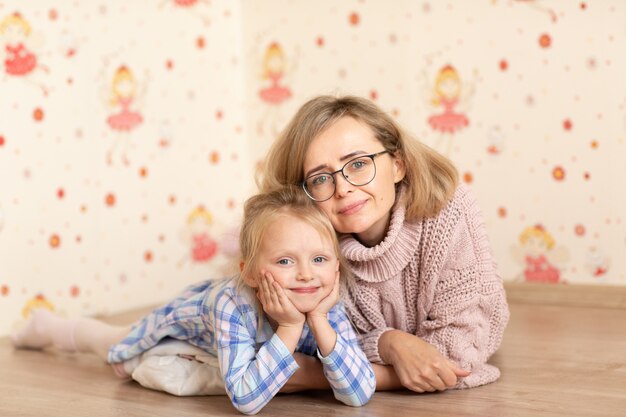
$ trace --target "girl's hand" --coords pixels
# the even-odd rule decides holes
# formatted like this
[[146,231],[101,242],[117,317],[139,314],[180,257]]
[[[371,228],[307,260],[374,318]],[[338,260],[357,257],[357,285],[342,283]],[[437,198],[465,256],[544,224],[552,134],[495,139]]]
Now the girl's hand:
[[287,327],[302,326],[305,320],[305,315],[296,309],[296,308],[286,295],[283,289],[273,278],[270,272],[262,272],[257,293],[257,296],[261,303],[266,314],[277,322],[279,326]]
[[320,302],[315,308],[307,314],[307,319],[313,319],[319,317],[326,318],[329,311],[339,300],[339,292],[340,282],[339,277],[340,273],[337,271],[333,288],[331,292],[324,298]]
[[426,392],[443,391],[456,385],[458,378],[468,376],[471,372],[461,369],[444,357],[435,347],[415,336],[398,330],[393,330],[384,333],[379,340],[379,349],[382,359],[393,366],[398,378],[404,387],[417,392]]

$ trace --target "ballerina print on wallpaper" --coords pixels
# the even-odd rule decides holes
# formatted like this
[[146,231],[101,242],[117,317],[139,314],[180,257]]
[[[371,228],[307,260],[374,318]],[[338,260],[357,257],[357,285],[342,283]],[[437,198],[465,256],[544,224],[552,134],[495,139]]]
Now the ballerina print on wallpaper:
[[203,264],[212,260],[216,255],[218,251],[218,243],[214,237],[212,232],[213,226],[213,217],[211,213],[202,206],[199,206],[190,212],[187,218],[185,226],[181,233],[181,239],[188,250],[178,263],[179,267],[187,263],[196,264]]
[[36,87],[42,91],[44,95],[48,95],[48,90],[44,83],[36,79],[43,73],[49,73],[48,68],[40,63],[35,51],[37,46],[40,42],[39,37],[35,36],[29,23],[20,13],[16,12],[3,18],[0,22],[0,41],[2,45],[0,52],[4,68],[4,78],[10,77],[24,81]]
[[511,251],[513,256],[524,268],[523,272],[518,276],[518,280],[537,283],[561,283],[565,282],[561,270],[569,259],[569,253],[566,248],[557,246],[554,237],[547,231],[543,225],[539,224],[525,228],[519,237],[520,246],[512,246]]
[[507,139],[505,134],[501,127],[497,125],[493,125],[488,131],[486,136],[487,140],[486,151],[489,155],[494,156],[498,156],[502,154],[505,149],[506,139]]
[[[264,104],[264,113],[259,117],[257,125],[257,133],[263,135],[268,129],[270,134],[274,136],[278,134],[279,130],[280,107],[284,102],[292,97],[292,92],[285,80],[287,72],[287,59],[284,51],[281,45],[276,42],[271,42],[265,49],[262,62],[262,70],[261,77],[263,81],[263,85],[257,94]],[[292,67],[289,71],[294,71]]]
[[587,273],[597,281],[601,282],[605,281],[607,277],[607,273],[610,269],[611,261],[610,259],[604,251],[597,247],[593,246],[588,249],[586,257],[585,266]]
[[198,18],[202,21],[205,26],[210,24],[210,19],[207,12],[207,8],[211,5],[209,0],[163,0],[160,4],[160,8],[167,7],[171,7],[179,11],[183,11],[193,16]]
[[427,120],[429,125],[438,135],[434,145],[435,148],[446,155],[450,155],[453,143],[453,137],[460,131],[469,125],[469,120],[464,111],[468,104],[469,99],[473,93],[473,90],[469,84],[464,85],[456,68],[451,65],[445,65],[439,69],[430,96],[432,97],[430,105],[434,108],[435,113],[429,116]]
[[23,306],[21,314],[23,319],[28,319],[32,313],[36,310],[41,309],[46,309],[50,311],[56,311],[54,306],[43,294],[39,294],[26,301],[25,305]]
[[556,23],[558,19],[555,10],[545,4],[547,2],[540,0],[514,0],[514,3],[526,5],[536,11],[548,16],[553,23]]
[[142,93],[138,83],[131,69],[124,65],[117,67],[109,86],[109,94],[108,103],[114,112],[107,117],[106,122],[114,136],[113,143],[107,152],[106,159],[108,164],[112,165],[116,160],[120,160],[123,164],[128,166],[130,162],[128,158],[128,150],[131,133],[143,122],[143,117],[137,108],[137,101]]

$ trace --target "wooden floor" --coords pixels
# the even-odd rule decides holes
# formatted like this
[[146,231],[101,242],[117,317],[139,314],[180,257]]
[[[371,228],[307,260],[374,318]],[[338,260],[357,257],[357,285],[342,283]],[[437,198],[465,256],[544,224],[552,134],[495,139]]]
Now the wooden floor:
[[[491,361],[501,368],[503,376],[498,382],[470,390],[418,395],[405,391],[377,393],[368,405],[358,409],[344,406],[335,401],[330,393],[312,393],[292,395],[279,395],[259,414],[267,416],[391,416],[400,413],[401,417],[418,416],[461,417],[468,416],[505,417],[543,417],[554,416],[583,417],[626,416],[626,310],[513,304],[511,308],[512,316],[501,349]],[[90,417],[111,416],[240,416],[225,397],[193,397],[181,398],[145,389],[135,383],[116,379],[108,367],[91,356],[74,356],[49,351],[45,352],[14,350],[6,338],[0,340],[0,416]]]

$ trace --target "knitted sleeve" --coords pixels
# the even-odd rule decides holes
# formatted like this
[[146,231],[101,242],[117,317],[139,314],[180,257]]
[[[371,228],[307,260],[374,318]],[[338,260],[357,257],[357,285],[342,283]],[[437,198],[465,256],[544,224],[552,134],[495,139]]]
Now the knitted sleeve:
[[457,388],[467,388],[481,385],[495,381],[500,375],[499,370],[486,362],[499,347],[509,316],[509,312],[501,279],[496,269],[496,264],[489,243],[484,223],[476,201],[467,191],[458,200],[459,204],[448,213],[452,219],[458,214],[458,221],[449,221],[448,237],[449,243],[441,256],[440,269],[435,273],[428,273],[427,280],[436,280],[436,285],[426,285],[433,288],[432,303],[420,327],[420,337],[433,345],[443,354],[462,368],[472,372],[470,376],[460,379]]
[[386,331],[394,329],[387,326],[382,310],[383,310],[382,301],[380,295],[376,289],[368,285],[364,285],[350,287],[349,294],[344,299],[344,304],[350,318],[358,334],[359,343],[368,360],[373,363],[385,364],[379,354],[378,347],[378,342],[381,335]]

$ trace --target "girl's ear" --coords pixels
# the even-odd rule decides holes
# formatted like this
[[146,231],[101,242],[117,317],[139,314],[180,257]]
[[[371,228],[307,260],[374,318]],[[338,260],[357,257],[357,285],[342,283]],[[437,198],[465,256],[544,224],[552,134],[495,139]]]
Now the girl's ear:
[[240,261],[239,266],[240,268],[241,278],[246,285],[252,288],[257,288],[258,284],[255,278],[254,277],[244,276],[243,274],[245,263],[242,261]]
[[403,180],[406,174],[406,167],[405,162],[403,156],[400,152],[396,152],[393,156],[394,178],[394,183],[398,183]]

